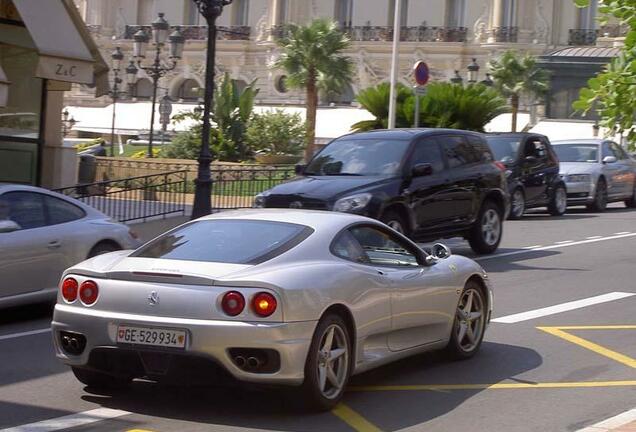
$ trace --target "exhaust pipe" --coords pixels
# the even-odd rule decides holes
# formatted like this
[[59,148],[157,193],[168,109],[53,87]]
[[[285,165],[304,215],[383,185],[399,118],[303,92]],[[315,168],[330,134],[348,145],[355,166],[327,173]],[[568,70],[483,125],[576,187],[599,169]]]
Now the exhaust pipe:
[[247,359],[247,363],[248,367],[252,369],[256,369],[260,367],[262,363],[260,359],[252,356]]
[[77,339],[73,337],[74,338],[69,338],[69,344],[72,350],[77,351],[79,350],[79,343]]
[[62,345],[64,348],[68,348],[69,347],[70,339],[68,336],[62,336],[61,341]]
[[242,369],[244,368],[246,364],[246,360],[245,357],[241,356],[236,356],[234,359],[235,363],[238,367]]

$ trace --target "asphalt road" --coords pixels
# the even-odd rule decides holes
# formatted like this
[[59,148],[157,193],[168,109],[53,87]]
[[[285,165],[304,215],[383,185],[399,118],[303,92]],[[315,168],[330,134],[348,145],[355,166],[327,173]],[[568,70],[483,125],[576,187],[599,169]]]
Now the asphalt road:
[[[36,423],[40,429],[24,428],[16,430],[45,430],[42,426],[73,427],[74,431],[86,430],[109,431],[147,430],[156,431],[233,431],[258,430],[307,431],[463,431],[574,431],[633,408],[636,404],[636,294],[636,238],[636,213],[613,204],[604,215],[575,210],[558,219],[538,212],[518,221],[506,221],[503,245],[495,256],[477,258],[491,276],[495,287],[495,321],[489,327],[481,353],[469,361],[448,363],[439,353],[421,355],[354,377],[342,405],[329,414],[306,414],[286,394],[266,390],[229,388],[164,388],[148,382],[136,382],[128,392],[101,394],[87,392],[66,368],[54,359],[49,332],[19,334],[46,329],[51,317],[46,305],[4,311],[0,318],[0,429]],[[449,241],[454,253],[472,255],[465,242]]]

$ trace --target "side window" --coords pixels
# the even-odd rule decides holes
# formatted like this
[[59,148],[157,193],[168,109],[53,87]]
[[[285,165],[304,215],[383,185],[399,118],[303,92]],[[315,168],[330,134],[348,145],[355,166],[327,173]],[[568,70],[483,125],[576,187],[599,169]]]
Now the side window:
[[614,156],[619,160],[627,159],[627,156],[622,148],[615,143],[610,143],[610,148],[613,152]]
[[494,161],[494,157],[488,143],[478,137],[469,135],[467,138],[470,145],[478,152],[481,162],[490,162]]
[[398,238],[377,228],[368,226],[360,226],[349,229],[352,235],[362,247],[368,258],[368,263],[373,265],[403,267],[410,267],[419,265],[416,254]]
[[610,144],[606,142],[602,144],[602,159],[606,157],[607,156],[615,156],[609,145]]
[[87,214],[80,208],[59,198],[48,196],[44,196],[45,205],[46,205],[48,213],[48,225],[54,225],[69,222],[83,218]]
[[360,263],[369,263],[369,259],[360,244],[348,229],[342,233],[337,237],[332,246],[332,252],[337,256],[344,259]]
[[532,156],[538,159],[545,159],[547,156],[547,152],[546,147],[541,138],[537,137],[531,137],[527,139],[524,145],[524,157]]
[[481,158],[479,152],[475,149],[461,136],[445,136],[441,138],[448,163],[450,169],[455,168],[479,162]]
[[29,229],[41,227],[46,225],[43,195],[41,194],[29,192],[9,192],[2,195],[2,200],[8,203],[8,218],[15,223],[22,229]]
[[433,173],[437,173],[443,171],[444,165],[442,154],[439,146],[437,142],[434,138],[426,138],[417,142],[413,153],[411,166],[426,163],[431,164],[433,169]]

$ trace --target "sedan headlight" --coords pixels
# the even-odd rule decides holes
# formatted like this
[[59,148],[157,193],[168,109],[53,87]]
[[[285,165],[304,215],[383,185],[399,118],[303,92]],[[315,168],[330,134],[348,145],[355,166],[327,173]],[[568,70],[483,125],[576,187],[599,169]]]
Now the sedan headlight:
[[270,194],[266,192],[263,192],[256,195],[253,202],[253,208],[263,208],[265,207],[266,197]]
[[591,175],[589,174],[570,174],[572,175],[567,175],[567,182],[574,183],[587,183],[591,182]]
[[356,211],[362,209],[366,207],[370,201],[372,196],[370,193],[363,193],[354,195],[342,198],[336,201],[333,208],[334,211],[345,212],[351,212]]

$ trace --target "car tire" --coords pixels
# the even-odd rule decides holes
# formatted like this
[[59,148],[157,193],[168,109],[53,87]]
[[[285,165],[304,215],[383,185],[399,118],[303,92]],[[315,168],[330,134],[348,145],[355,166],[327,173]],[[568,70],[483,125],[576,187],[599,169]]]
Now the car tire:
[[122,249],[119,246],[113,243],[109,242],[100,242],[91,249],[87,257],[90,258],[103,254],[120,250]]
[[305,377],[302,389],[304,398],[310,410],[323,411],[330,410],[336,406],[344,394],[351,373],[352,345],[345,321],[337,314],[328,314],[319,321],[313,336],[305,366]]
[[478,352],[481,346],[485,332],[488,312],[486,296],[482,287],[479,283],[473,280],[469,280],[466,284],[461,294],[458,302],[450,339],[445,351],[452,359],[461,360],[471,358]]
[[597,183],[595,196],[594,200],[591,204],[587,205],[587,209],[593,211],[600,212],[604,212],[607,206],[607,187],[606,183],[604,179],[600,178]]
[[552,197],[548,206],[548,210],[551,215],[556,216],[561,216],[566,213],[567,207],[567,195],[566,188],[561,184],[555,187],[555,189],[553,192]]
[[636,183],[633,188],[632,194],[631,197],[625,200],[624,201],[625,204],[627,208],[636,208]]
[[523,190],[520,188],[516,188],[511,195],[511,199],[510,212],[507,219],[514,220],[521,219],[525,211],[525,196]]
[[408,237],[409,232],[408,227],[405,220],[397,211],[393,210],[387,210],[380,219],[382,222],[394,230]]
[[487,200],[482,205],[475,222],[470,230],[468,237],[469,244],[474,251],[479,254],[489,254],[494,252],[498,248],[503,232],[502,210],[493,201]]
[[118,377],[83,368],[71,367],[73,373],[77,379],[79,381],[88,387],[95,389],[118,389],[127,387],[132,380],[122,377]]

